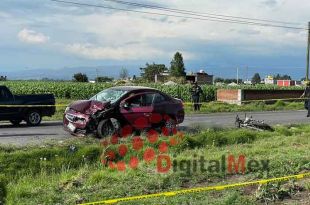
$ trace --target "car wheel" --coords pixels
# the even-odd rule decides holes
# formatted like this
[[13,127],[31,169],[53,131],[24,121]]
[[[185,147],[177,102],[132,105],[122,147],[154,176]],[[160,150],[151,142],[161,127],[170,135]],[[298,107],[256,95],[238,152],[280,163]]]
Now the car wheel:
[[28,113],[26,116],[26,121],[28,125],[32,126],[36,126],[40,124],[42,119],[40,112],[36,111],[37,110],[33,110],[29,112]]
[[111,136],[115,133],[116,130],[111,121],[112,120],[106,119],[101,121],[100,121],[97,128],[97,136],[100,138],[102,138],[106,137]]
[[170,118],[165,121],[165,125],[164,127],[168,130],[169,134],[168,132],[169,135],[173,134],[173,132],[176,128],[177,124],[175,120],[171,118]]
[[21,125],[20,124],[22,120],[10,120],[11,123],[15,126]]

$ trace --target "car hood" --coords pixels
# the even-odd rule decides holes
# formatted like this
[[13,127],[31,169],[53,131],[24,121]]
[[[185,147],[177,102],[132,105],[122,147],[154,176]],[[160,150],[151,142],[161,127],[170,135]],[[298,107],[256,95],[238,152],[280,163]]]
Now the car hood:
[[70,108],[78,112],[86,114],[91,114],[97,112],[99,110],[103,110],[111,102],[103,102],[92,100],[79,100],[74,102],[69,105]]

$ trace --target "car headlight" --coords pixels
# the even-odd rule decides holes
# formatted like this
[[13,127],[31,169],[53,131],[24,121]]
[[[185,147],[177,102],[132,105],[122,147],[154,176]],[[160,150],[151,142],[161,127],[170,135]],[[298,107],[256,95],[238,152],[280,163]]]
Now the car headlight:
[[69,112],[70,108],[71,107],[66,107],[65,112],[65,113]]

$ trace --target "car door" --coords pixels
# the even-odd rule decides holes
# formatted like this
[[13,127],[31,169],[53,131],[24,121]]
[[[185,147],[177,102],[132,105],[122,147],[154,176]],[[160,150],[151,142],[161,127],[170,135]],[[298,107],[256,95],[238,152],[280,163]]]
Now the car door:
[[120,112],[130,125],[137,129],[142,129],[146,128],[151,127],[150,119],[154,110],[153,102],[155,94],[156,93],[149,92],[147,93],[142,93],[134,95],[122,101],[120,107]]
[[[14,97],[9,91],[6,87],[0,87],[0,105],[12,105],[14,104]],[[16,108],[8,107],[2,107],[0,106],[0,119],[5,119],[3,120],[9,119],[15,115],[17,113]]]
[[167,101],[166,97],[159,93],[155,93],[153,104],[154,106],[154,112],[162,115],[167,114],[169,114],[169,110],[167,108]]

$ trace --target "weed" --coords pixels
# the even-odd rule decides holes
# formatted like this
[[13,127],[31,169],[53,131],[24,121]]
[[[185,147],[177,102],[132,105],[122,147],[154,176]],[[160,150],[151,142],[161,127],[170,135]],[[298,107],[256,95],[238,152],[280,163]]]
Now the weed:
[[258,200],[265,203],[272,202],[279,200],[283,200],[286,198],[290,198],[295,194],[298,192],[302,191],[304,188],[301,186],[293,182],[290,182],[286,184],[280,182],[278,183],[269,183],[266,185],[260,185],[257,191],[256,192],[256,196],[257,200]]

